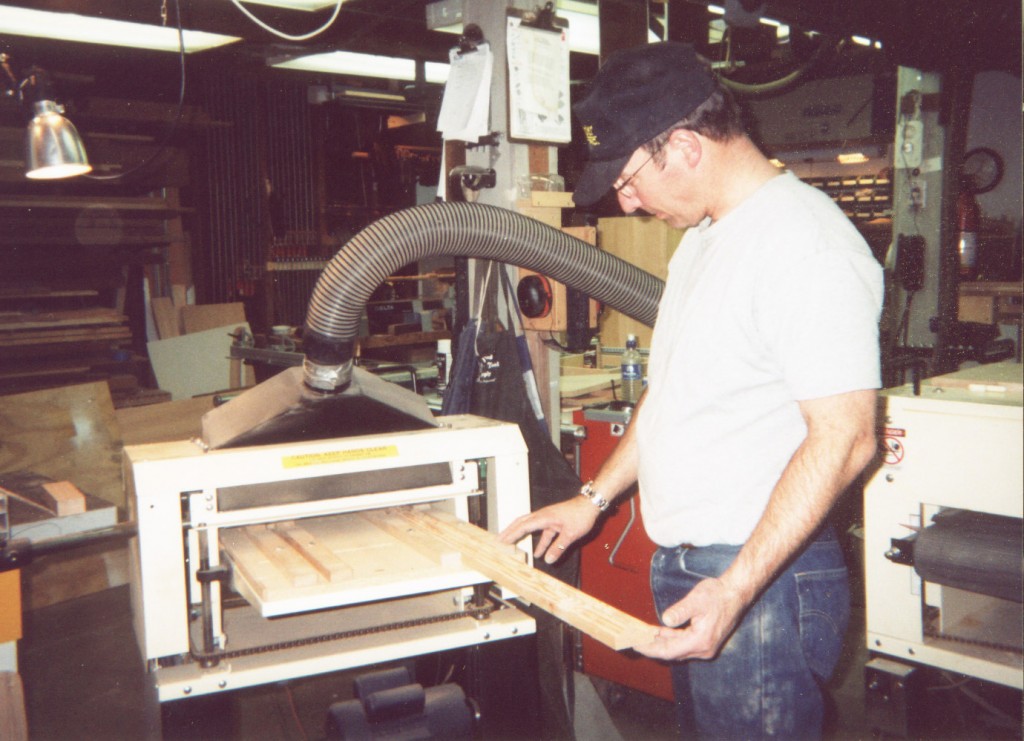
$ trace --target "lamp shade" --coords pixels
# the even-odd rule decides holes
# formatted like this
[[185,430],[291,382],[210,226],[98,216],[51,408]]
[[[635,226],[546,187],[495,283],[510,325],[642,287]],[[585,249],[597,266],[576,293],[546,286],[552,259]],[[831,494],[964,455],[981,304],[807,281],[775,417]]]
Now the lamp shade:
[[34,103],[35,115],[28,127],[26,142],[26,177],[33,179],[52,179],[65,178],[87,173],[93,170],[88,161],[84,146],[75,126],[62,115],[63,109],[51,100],[40,100]]

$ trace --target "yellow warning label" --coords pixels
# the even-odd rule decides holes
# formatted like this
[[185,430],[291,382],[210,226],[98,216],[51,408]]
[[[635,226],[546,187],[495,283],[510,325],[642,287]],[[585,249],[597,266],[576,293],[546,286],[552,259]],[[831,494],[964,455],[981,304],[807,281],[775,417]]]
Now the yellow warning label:
[[282,460],[283,468],[294,468],[327,464],[398,457],[398,446],[392,445],[330,451],[289,456],[285,456]]

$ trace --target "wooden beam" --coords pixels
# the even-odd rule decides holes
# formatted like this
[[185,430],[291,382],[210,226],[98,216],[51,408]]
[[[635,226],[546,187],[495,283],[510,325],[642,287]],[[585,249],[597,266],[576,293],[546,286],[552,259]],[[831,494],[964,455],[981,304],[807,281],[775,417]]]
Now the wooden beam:
[[297,552],[327,581],[336,582],[351,578],[354,572],[353,568],[342,560],[331,550],[318,541],[316,537],[303,528],[293,525],[277,525],[272,530]]
[[280,536],[276,531],[258,526],[243,527],[243,532],[269,560],[283,572],[291,585],[295,587],[308,586],[316,583],[316,572],[303,554],[294,549],[289,542]]
[[658,629],[530,566],[515,554],[512,547],[499,542],[496,536],[471,524],[437,511],[407,508],[391,508],[360,513],[363,517],[408,543],[416,542],[418,547],[433,545],[439,554],[450,553],[452,548],[459,550],[464,565],[477,570],[500,585],[515,591],[518,595],[615,650],[622,650],[649,643],[654,640]]

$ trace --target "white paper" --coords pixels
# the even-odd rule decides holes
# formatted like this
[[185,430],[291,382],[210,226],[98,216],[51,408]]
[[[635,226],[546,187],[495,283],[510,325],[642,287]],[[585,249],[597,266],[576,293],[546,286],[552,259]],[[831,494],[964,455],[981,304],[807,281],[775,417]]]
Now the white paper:
[[518,18],[510,17],[507,30],[507,48],[509,83],[510,138],[562,143],[571,141],[569,49],[565,31],[556,32],[523,26]]
[[474,142],[489,133],[489,108],[491,81],[493,70],[493,56],[489,44],[483,43],[474,51],[463,53],[454,48],[450,52],[450,70],[438,118],[437,130],[442,133],[444,139]]

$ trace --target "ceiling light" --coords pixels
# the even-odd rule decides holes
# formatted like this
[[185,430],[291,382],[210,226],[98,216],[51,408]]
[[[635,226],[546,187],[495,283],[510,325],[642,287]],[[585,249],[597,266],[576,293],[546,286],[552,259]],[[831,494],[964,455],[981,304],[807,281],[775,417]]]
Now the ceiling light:
[[248,4],[255,4],[292,10],[311,11],[315,11],[334,6],[338,3],[338,0],[241,0]]
[[[416,62],[412,59],[365,54],[343,51],[336,51],[309,55],[279,62],[274,62],[271,66],[278,68],[408,81],[416,80]],[[450,65],[443,63],[425,62],[425,82],[442,84],[447,80]]]
[[842,153],[837,156],[837,161],[841,164],[845,165],[854,164],[861,164],[869,161],[869,157],[863,152],[852,152],[850,153]]
[[[178,30],[173,27],[114,20],[68,13],[34,10],[17,7],[0,5],[0,34],[46,38],[59,40],[175,52],[179,50]],[[189,30],[183,30],[185,52],[197,52],[238,41],[239,37]]]
[[873,48],[878,50],[882,50],[882,43],[879,41],[870,39],[870,38],[855,35],[850,37],[852,42],[858,45]]
[[[577,0],[557,0],[555,11],[558,18],[568,21],[566,32],[566,38],[570,51],[589,54],[600,54],[600,41],[598,11],[597,5]],[[428,5],[428,24],[435,23],[439,24],[444,18],[454,21],[448,25],[433,25],[432,30],[460,35],[463,29],[461,4],[453,3],[447,0]],[[654,42],[659,40],[656,35],[648,31],[648,42]],[[435,6],[435,10],[431,11],[431,6]]]

